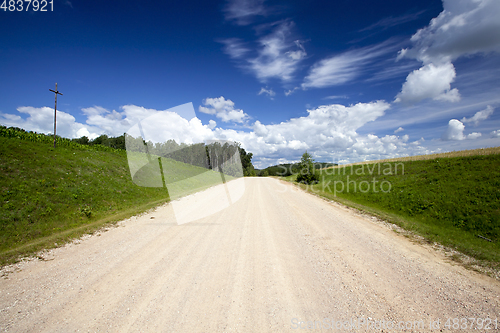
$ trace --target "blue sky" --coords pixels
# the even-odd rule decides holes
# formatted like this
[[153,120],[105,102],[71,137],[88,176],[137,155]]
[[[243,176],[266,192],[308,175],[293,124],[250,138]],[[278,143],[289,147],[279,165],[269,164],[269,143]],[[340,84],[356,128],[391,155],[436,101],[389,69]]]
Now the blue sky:
[[[344,163],[364,160],[494,146],[500,146],[500,4],[499,0],[327,1],[274,1],[250,0],[169,2],[161,1],[98,1],[54,0],[53,11],[41,12],[0,10],[0,61],[0,124],[47,133],[53,132],[54,95],[47,89],[54,89],[55,81],[63,95],[58,100],[58,134],[67,137],[121,135],[145,116],[191,102],[196,112],[196,119],[173,124],[192,140],[228,139],[241,142],[244,148],[253,153],[256,167],[298,160],[306,149],[319,161]],[[157,131],[170,126],[157,125]]]

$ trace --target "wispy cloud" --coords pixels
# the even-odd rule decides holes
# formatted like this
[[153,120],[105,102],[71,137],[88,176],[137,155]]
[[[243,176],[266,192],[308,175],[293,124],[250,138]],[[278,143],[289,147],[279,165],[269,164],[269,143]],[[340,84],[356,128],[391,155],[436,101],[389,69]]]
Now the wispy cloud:
[[419,64],[416,61],[408,63],[403,64],[392,61],[392,63],[386,62],[384,67],[380,71],[375,73],[369,78],[365,81],[370,82],[385,81],[393,79],[399,79],[408,75],[408,72],[412,71],[418,68]]
[[241,39],[237,38],[230,38],[228,39],[221,39],[217,41],[221,43],[224,45],[223,51],[231,57],[231,58],[236,59],[241,59],[246,54],[250,51],[250,49],[243,45],[245,44]]
[[300,89],[300,87],[294,87],[293,89],[287,90],[284,91],[285,96],[289,96],[295,92],[296,91]]
[[403,127],[400,127],[394,131],[394,134],[396,134],[405,130],[404,129]]
[[271,89],[273,88],[267,89],[263,87],[262,87],[258,94],[259,95],[265,94],[272,99],[273,99],[273,97],[277,94]]
[[302,89],[313,88],[321,88],[344,84],[354,80],[362,73],[363,68],[374,61],[378,58],[395,50],[395,44],[391,41],[387,41],[376,45],[353,50],[321,60],[312,66],[309,73],[305,78],[302,84]]
[[307,55],[302,43],[298,40],[293,40],[291,31],[295,24],[291,21],[285,21],[280,23],[271,33],[259,39],[258,42],[260,46],[257,57],[248,59],[246,68],[250,70],[261,82],[267,82],[268,79],[275,78],[285,81],[291,80],[300,63]]
[[[258,33],[264,35],[257,40],[258,47],[254,49],[249,48],[250,43],[241,40],[237,38],[222,39],[217,41],[224,45],[223,51],[232,58],[239,61],[238,66],[256,76],[260,82],[265,83],[272,78],[277,78],[284,82],[291,80],[299,65],[307,55],[304,47],[301,41],[293,38],[292,31],[295,25],[293,21],[283,20],[272,24],[268,24],[257,27]],[[264,33],[266,30],[271,32]]]
[[392,17],[392,16],[384,18],[373,24],[358,31],[361,32],[368,31],[372,30],[379,29],[379,28],[384,30],[402,24],[413,21],[419,18],[419,16],[426,11],[418,11],[420,12],[400,16],[396,17]]
[[65,3],[64,4],[72,8],[73,8],[72,2],[68,0],[67,0],[63,2]]
[[487,119],[493,114],[494,110],[495,109],[491,106],[489,104],[486,108],[486,109],[476,112],[473,117],[469,118],[464,117],[461,121],[463,122],[461,123],[473,123],[475,127],[476,126],[482,121]]
[[232,21],[239,25],[246,25],[250,24],[255,16],[262,16],[267,14],[268,10],[264,5],[264,0],[229,0],[226,5],[224,9],[225,16],[226,20]]
[[338,99],[346,99],[350,98],[346,95],[332,95],[330,96],[325,97],[322,99],[327,99],[331,100]]

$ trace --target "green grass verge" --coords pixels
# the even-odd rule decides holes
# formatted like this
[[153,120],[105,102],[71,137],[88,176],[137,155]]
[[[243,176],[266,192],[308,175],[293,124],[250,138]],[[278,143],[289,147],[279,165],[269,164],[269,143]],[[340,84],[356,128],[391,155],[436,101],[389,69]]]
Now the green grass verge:
[[[2,208],[0,212],[0,265],[14,262],[21,256],[30,255],[42,249],[54,247],[56,243],[60,245],[84,234],[92,232],[106,225],[137,214],[164,203],[170,199],[166,188],[140,187],[132,182],[125,151],[98,146],[91,148],[75,144],[61,145],[55,149],[46,142],[38,142],[32,138],[0,137],[0,186],[1,192],[0,203]],[[176,187],[177,197],[208,188],[221,182],[220,174],[210,171],[203,177],[193,177],[178,183],[169,184],[169,189]],[[164,168],[168,168],[171,174],[175,176],[176,172],[183,177],[201,173],[204,169],[173,161],[164,160]],[[43,135],[33,134],[34,139]]]
[[[500,153],[491,155],[444,158],[413,161],[381,162],[374,164],[364,164],[324,170],[320,174],[320,183],[313,185],[300,185],[304,188],[325,197],[368,212],[423,237],[430,242],[436,242],[459,251],[478,260],[486,266],[500,268]],[[293,182],[296,175],[284,178]],[[479,238],[479,235],[493,241],[492,242]]]

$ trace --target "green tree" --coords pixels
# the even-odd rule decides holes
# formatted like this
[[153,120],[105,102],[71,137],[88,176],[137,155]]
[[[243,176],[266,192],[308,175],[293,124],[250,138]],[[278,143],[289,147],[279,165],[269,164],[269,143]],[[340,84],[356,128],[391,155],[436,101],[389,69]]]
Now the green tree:
[[106,146],[108,146],[108,143],[109,139],[107,135],[104,134],[98,137],[93,140],[92,140],[91,144],[95,145],[98,144]]
[[240,147],[239,143],[238,142],[238,147],[240,154],[240,159],[242,164],[243,172],[244,176],[256,176],[256,172],[251,162],[253,155],[252,153],[247,153],[244,148]]
[[75,138],[71,140],[78,143],[80,144],[87,145],[88,145],[90,140],[89,139],[87,136],[83,136],[79,138]]
[[267,177],[269,176],[269,172],[267,170],[263,170],[259,172],[258,176],[261,177]]
[[319,182],[319,176],[315,172],[314,165],[314,161],[311,155],[306,151],[302,156],[299,165],[299,173],[296,180],[297,182],[307,184],[314,184]]
[[117,149],[126,149],[125,142],[125,135],[123,135],[121,136],[108,138],[108,142],[107,146]]

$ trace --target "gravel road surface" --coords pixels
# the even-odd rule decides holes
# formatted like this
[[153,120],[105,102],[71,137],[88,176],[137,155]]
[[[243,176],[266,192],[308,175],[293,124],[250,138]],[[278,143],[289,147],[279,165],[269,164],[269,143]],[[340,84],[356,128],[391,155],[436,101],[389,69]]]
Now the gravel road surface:
[[[411,241],[370,218],[297,189],[294,185],[270,178],[246,178],[244,195],[226,209],[189,223],[177,224],[171,203],[144,215],[119,222],[119,226],[43,254],[44,260],[31,260],[3,270],[18,268],[0,279],[0,332],[235,332],[404,331],[424,332],[455,331],[479,331],[495,331],[495,319],[500,320],[500,282],[450,263],[441,253]],[[208,198],[214,188],[204,192]]]

